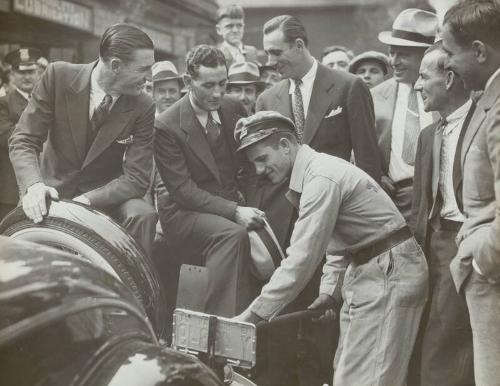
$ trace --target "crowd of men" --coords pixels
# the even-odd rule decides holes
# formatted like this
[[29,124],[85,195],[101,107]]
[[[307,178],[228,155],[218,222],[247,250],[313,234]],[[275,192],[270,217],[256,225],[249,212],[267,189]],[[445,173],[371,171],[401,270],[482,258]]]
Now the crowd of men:
[[[434,13],[418,9],[405,9],[395,18],[391,31],[382,31],[377,38],[388,48],[388,55],[370,50],[355,56],[349,49],[337,45],[326,48],[319,61],[310,54],[306,29],[298,18],[287,15],[275,16],[263,25],[263,48],[269,59],[263,65],[257,61],[257,48],[243,44],[244,13],[238,5],[219,9],[216,28],[223,41],[219,46],[199,45],[187,53],[185,75],[169,61],[154,62],[153,41],[142,30],[127,24],[112,25],[102,34],[98,61],[86,64],[55,62],[41,69],[39,50],[21,47],[3,60],[11,65],[12,90],[0,97],[0,219],[19,204],[28,218],[39,224],[47,213],[47,199],[67,198],[101,210],[123,225],[149,255],[156,238],[208,268],[210,276],[204,311],[253,323],[270,320],[281,313],[304,308],[337,310],[340,327],[339,343],[328,352],[334,359],[333,385],[500,386],[500,131],[500,4],[495,0],[461,1],[448,10],[441,29]],[[290,367],[269,385],[292,385]]]

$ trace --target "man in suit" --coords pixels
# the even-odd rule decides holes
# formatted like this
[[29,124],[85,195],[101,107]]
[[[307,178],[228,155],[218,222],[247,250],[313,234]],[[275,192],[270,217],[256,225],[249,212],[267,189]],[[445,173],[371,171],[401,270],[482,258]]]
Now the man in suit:
[[187,94],[157,118],[154,151],[156,165],[169,193],[159,209],[161,224],[169,244],[190,255],[200,256],[203,264],[209,269],[209,286],[206,303],[206,312],[224,316],[234,316],[250,303],[251,298],[249,269],[250,257],[250,245],[247,231],[264,226],[262,210],[245,206],[237,175],[241,163],[235,152],[236,148],[233,133],[237,120],[247,113],[239,102],[225,95],[227,76],[226,62],[223,53],[215,47],[200,44],[187,54],[185,82],[189,90]]
[[223,7],[218,9],[216,17],[217,21],[216,28],[217,34],[222,37],[223,41],[218,47],[223,53],[226,59],[227,68],[230,68],[233,64],[243,62],[258,62],[257,55],[257,49],[253,46],[243,44],[242,41],[244,33],[244,9],[240,6],[235,4]]
[[461,76],[467,89],[471,91],[484,90],[484,94],[479,100],[462,142],[459,167],[463,180],[462,192],[465,221],[457,237],[458,251],[450,266],[456,289],[465,295],[473,334],[474,372],[476,385],[500,385],[498,374],[498,365],[500,361],[500,157],[500,43],[498,39],[500,28],[500,4],[494,0],[483,0],[472,2],[462,2],[449,9],[444,19],[443,44],[450,57],[450,68]]
[[425,50],[433,44],[437,25],[437,16],[433,13],[417,9],[406,9],[399,14],[393,23],[392,30],[379,33],[379,40],[383,43],[389,45],[389,51],[390,63],[393,69],[393,77],[371,89],[375,111],[376,132],[378,143],[382,156],[383,175],[381,181],[382,186],[390,196],[407,221],[410,221],[414,167],[414,161],[419,131],[433,122],[432,114],[424,111],[422,97],[412,88],[418,77],[419,66]]
[[104,211],[121,223],[148,253],[152,244],[157,216],[153,208],[142,200],[150,181],[152,162],[152,142],[154,115],[154,106],[150,97],[141,92],[146,79],[151,77],[151,66],[154,62],[153,43],[143,31],[126,24],[118,24],[108,28],[102,36],[98,61],[87,64],[53,63],[48,66],[41,80],[34,90],[27,107],[23,113],[10,139],[10,155],[22,196],[22,205],[27,217],[37,223],[41,222],[47,211],[46,199],[68,198]]
[[421,62],[420,75],[415,85],[415,90],[421,93],[425,111],[437,111],[442,119],[423,129],[419,137],[415,161],[412,217],[416,223],[414,227],[415,237],[424,250],[429,265],[430,285],[430,295],[421,325],[421,339],[417,340],[411,385],[460,386],[473,385],[472,336],[465,300],[456,292],[448,265],[458,250],[455,241],[457,234],[465,219],[455,198],[453,178],[453,167],[456,157],[456,149],[467,128],[473,110],[468,91],[464,89],[463,81],[452,71],[447,68],[447,54],[442,48],[442,43],[438,42],[427,50]]
[[[300,20],[292,16],[282,15],[269,20],[263,27],[263,44],[270,63],[280,72],[284,80],[262,93],[256,101],[256,111],[264,110],[275,111],[294,120],[299,141],[309,145],[315,150],[349,160],[353,150],[357,165],[378,182],[381,176],[381,164],[374,131],[374,117],[372,101],[368,90],[361,79],[349,73],[330,69],[316,61],[311,55],[307,47],[308,41],[306,31]],[[289,228],[292,222],[292,208],[284,197],[288,186],[284,183],[273,186],[256,187],[254,196],[256,205],[265,211],[272,227],[285,245],[289,234]]]
[[32,90],[40,78],[38,70],[37,59],[42,55],[39,50],[32,48],[21,48],[7,54],[3,60],[11,65],[13,81],[15,88],[6,95],[0,98],[0,179],[1,183],[0,188],[0,222],[8,212],[15,208],[19,200],[19,195],[17,183],[14,172],[9,157],[8,144],[8,140],[28,103]]

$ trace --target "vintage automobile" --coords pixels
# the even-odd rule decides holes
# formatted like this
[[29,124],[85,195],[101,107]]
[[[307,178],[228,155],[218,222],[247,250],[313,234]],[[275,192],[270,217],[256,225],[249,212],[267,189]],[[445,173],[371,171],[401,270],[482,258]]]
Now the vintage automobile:
[[0,236],[0,384],[22,386],[116,385],[121,386],[221,386],[221,382],[214,372],[194,357],[160,346],[155,333],[142,305],[130,290],[112,274],[76,256],[50,247]]

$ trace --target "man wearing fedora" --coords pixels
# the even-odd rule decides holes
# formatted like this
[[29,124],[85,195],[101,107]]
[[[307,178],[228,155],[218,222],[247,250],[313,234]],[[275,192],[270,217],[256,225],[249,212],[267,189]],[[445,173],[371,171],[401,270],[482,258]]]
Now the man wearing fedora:
[[393,70],[393,78],[386,81],[371,89],[375,111],[375,126],[378,143],[382,157],[383,176],[381,180],[381,184],[408,222],[411,215],[412,191],[415,156],[417,141],[420,130],[433,122],[432,114],[424,111],[421,95],[412,88],[418,77],[420,63],[426,49],[433,44],[438,23],[436,14],[418,9],[406,9],[399,14],[393,23],[392,30],[381,32],[378,37],[381,42],[389,46],[389,53],[390,63]]
[[240,100],[247,112],[247,115],[252,115],[255,111],[255,105],[257,97],[264,88],[264,83],[260,79],[259,69],[257,64],[249,62],[240,62],[232,65],[229,69],[228,73],[227,90],[228,94],[233,96]]
[[169,61],[161,61],[155,63],[152,67],[152,81],[153,85],[152,96],[156,106],[156,111],[155,116],[158,116],[165,111],[177,101],[181,98],[181,91],[184,86],[183,77],[178,72],[174,64]]
[[259,209],[246,206],[238,176],[242,160],[236,153],[236,145],[234,139],[234,128],[239,118],[247,115],[240,102],[226,95],[227,69],[223,53],[213,46],[201,45],[191,49],[187,56],[185,81],[189,90],[188,94],[158,116],[155,122],[155,137],[154,152],[156,165],[169,193],[159,209],[160,219],[168,244],[189,256],[197,256],[202,260],[195,263],[207,266],[209,273],[209,287],[206,296],[205,312],[223,316],[233,316],[242,311],[249,303],[252,297],[250,266],[250,243],[247,231],[264,227],[264,213]]
[[[404,219],[388,196],[370,176],[350,163],[337,157],[317,152],[307,145],[298,143],[295,126],[291,120],[276,112],[260,111],[251,117],[242,119],[237,124],[236,135],[239,143],[238,152],[244,151],[248,159],[254,164],[257,174],[267,177],[274,185],[288,180],[289,190],[286,196],[299,213],[285,257],[253,303],[235,319],[253,323],[263,320],[270,320],[295,299],[311,278],[326,254],[327,258],[319,291],[320,295],[310,308],[331,307],[335,301],[340,304],[340,291],[344,302],[340,316],[340,341],[335,357],[334,386],[353,385],[382,385],[405,386],[408,366],[427,292],[427,267],[423,253],[413,237]],[[345,271],[344,286],[340,279]]]
[[7,54],[3,60],[11,65],[13,82],[15,88],[0,98],[0,222],[10,210],[15,208],[19,200],[19,193],[16,178],[9,157],[8,144],[8,140],[27,105],[33,89],[40,78],[38,70],[37,59],[41,58],[41,53],[38,49],[30,48],[21,48]]
[[102,35],[98,60],[88,64],[76,64],[57,62],[49,64],[38,86],[34,88],[32,95],[9,141],[10,155],[22,196],[22,205],[27,217],[39,224],[47,213],[46,199],[67,198],[100,209],[122,224],[149,255],[153,240],[157,216],[155,210],[142,199],[150,182],[153,155],[152,150],[154,107],[151,98],[142,91],[146,79],[151,78],[151,66],[154,62],[154,52],[152,40],[140,29],[128,24],[117,24],[108,28]]
[[359,76],[367,86],[367,87],[372,88],[376,86],[384,81],[389,72],[389,64],[388,57],[383,53],[375,51],[366,51],[355,57],[351,62],[349,66],[349,72]]
[[462,195],[465,220],[457,237],[458,251],[450,265],[451,272],[457,291],[464,295],[468,306],[473,337],[474,373],[476,385],[500,386],[500,379],[498,370],[500,361],[500,43],[498,38],[500,30],[500,3],[494,0],[479,0],[472,2],[461,2],[449,9],[444,18],[443,39],[443,46],[450,58],[449,67],[460,75],[467,90],[472,91],[485,90],[478,102],[459,151],[460,157],[458,172],[462,182]]

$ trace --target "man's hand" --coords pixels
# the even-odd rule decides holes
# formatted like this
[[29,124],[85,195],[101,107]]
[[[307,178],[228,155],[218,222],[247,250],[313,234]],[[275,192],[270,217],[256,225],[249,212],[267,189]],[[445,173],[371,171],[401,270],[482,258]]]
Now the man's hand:
[[244,312],[237,316],[232,318],[232,319],[236,321],[243,322],[251,323],[255,325],[260,322],[264,321],[266,320],[260,317],[256,314],[252,312],[248,309],[247,308]]
[[386,176],[382,176],[381,179],[380,184],[381,186],[388,195],[392,197],[392,195],[396,192],[396,188],[394,187],[394,183],[390,177]]
[[235,220],[237,223],[243,226],[248,230],[258,229],[264,226],[265,213],[257,208],[249,207],[238,206],[236,209]]
[[337,307],[333,298],[327,294],[321,293],[308,308],[309,309],[313,310],[317,309],[321,309],[325,310],[325,314],[318,319],[320,320],[326,319],[329,320],[334,320],[336,317],[335,309]]
[[84,195],[81,195],[74,198],[73,197],[73,201],[78,202],[83,204],[88,205],[90,206],[91,204],[88,198]]
[[46,201],[47,197],[54,200],[58,200],[59,196],[57,191],[55,188],[47,186],[43,182],[39,182],[30,186],[27,191],[22,200],[22,206],[26,216],[30,219],[35,223],[40,223],[43,219],[43,218],[47,213],[47,205]]

